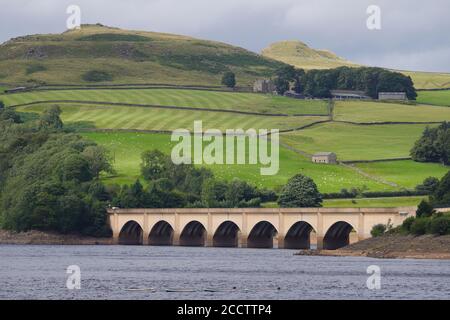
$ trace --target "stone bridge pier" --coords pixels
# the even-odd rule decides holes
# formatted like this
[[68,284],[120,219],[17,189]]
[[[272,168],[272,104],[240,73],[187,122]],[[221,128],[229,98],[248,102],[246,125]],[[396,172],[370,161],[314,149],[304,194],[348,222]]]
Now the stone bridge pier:
[[108,210],[109,219],[115,243],[128,245],[191,246],[208,246],[223,247],[308,249],[315,247],[322,249],[336,249],[357,241],[369,238],[372,227],[377,224],[385,224],[390,223],[394,226],[401,224],[406,218],[415,215],[416,207],[402,207],[400,208],[240,208],[225,209],[221,208],[177,209],[166,208],[158,209],[125,209],[113,208]]

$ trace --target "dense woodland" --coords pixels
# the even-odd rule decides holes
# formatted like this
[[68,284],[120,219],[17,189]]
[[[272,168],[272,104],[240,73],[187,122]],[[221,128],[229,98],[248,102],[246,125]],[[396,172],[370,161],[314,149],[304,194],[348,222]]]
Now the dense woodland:
[[104,236],[110,234],[106,222],[106,204],[109,199],[109,194],[98,178],[102,171],[113,172],[105,150],[73,133],[64,131],[62,122],[59,117],[59,107],[52,107],[38,119],[24,122],[20,115],[9,109],[0,109],[0,180],[0,225],[5,228],[20,231],[32,229],[52,230],[64,233],[77,232],[88,235]]
[[413,82],[411,78],[400,73],[374,67],[362,67],[358,68],[342,67],[331,69],[306,71],[302,69],[296,69],[291,66],[286,66],[278,70],[276,74],[275,83],[278,93],[282,94],[288,90],[292,86],[295,92],[316,98],[331,98],[331,90],[339,89],[342,90],[356,90],[365,92],[365,94],[374,99],[378,99],[378,92],[406,92],[408,99],[415,100],[417,95]]

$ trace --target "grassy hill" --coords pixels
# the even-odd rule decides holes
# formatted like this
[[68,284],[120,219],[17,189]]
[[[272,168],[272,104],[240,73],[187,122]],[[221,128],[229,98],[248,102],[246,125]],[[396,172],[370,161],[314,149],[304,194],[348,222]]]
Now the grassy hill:
[[355,64],[342,58],[331,52],[326,50],[317,50],[311,48],[303,42],[296,40],[291,41],[282,41],[274,43],[262,50],[262,55],[266,57],[284,62],[307,70],[314,69],[328,69],[343,66],[358,66]]
[[[306,70],[315,69],[329,69],[343,66],[356,67],[359,65],[338,56],[330,51],[313,49],[309,47],[303,42],[296,40],[284,41],[274,43],[262,50],[262,55],[266,57],[290,64]],[[450,73],[440,73],[413,71],[398,71],[412,77],[416,89],[435,89],[450,88]]]
[[238,85],[249,85],[257,78],[270,75],[277,68],[284,64],[241,48],[218,42],[201,40],[185,36],[152,32],[124,30],[104,26],[99,25],[82,25],[81,29],[68,31],[61,34],[48,34],[24,36],[12,39],[0,45],[0,83],[29,84],[44,82],[51,84],[69,84],[92,83],[88,78],[89,72],[95,71],[100,72],[100,77],[92,77],[100,83],[122,84],[127,83],[161,83],[191,85],[220,85],[221,75],[230,70],[236,73]]

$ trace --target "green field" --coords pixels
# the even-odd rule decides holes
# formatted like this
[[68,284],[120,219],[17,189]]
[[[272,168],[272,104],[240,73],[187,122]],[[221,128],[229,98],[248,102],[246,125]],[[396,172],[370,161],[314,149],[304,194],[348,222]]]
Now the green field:
[[381,122],[432,122],[450,120],[450,108],[446,107],[419,105],[412,105],[391,103],[387,103],[360,101],[339,101],[335,103],[334,112],[334,120],[341,121],[347,121],[360,123]]
[[[374,181],[363,176],[350,169],[336,165],[327,165],[313,164],[307,159],[294,152],[280,148],[280,169],[277,175],[271,176],[260,176],[260,165],[215,165],[210,167],[217,177],[229,180],[235,177],[246,180],[257,186],[275,188],[285,184],[289,178],[298,173],[303,173],[313,178],[322,192],[336,192],[343,188],[361,187],[365,185],[372,191],[392,190],[393,188],[387,185]],[[109,184],[114,183],[132,183],[140,176],[140,156],[143,151],[157,148],[169,154],[172,146],[169,135],[161,134],[129,133],[105,133],[95,132],[93,133],[83,133],[82,135],[108,148],[114,159],[114,165],[118,173],[115,177],[104,177],[104,181]]]
[[443,106],[450,106],[450,90],[443,90],[439,91],[419,91],[418,94],[417,101],[420,103],[430,104],[434,105]]
[[327,151],[331,151],[335,152],[340,160],[366,160],[387,159],[405,157],[409,157],[409,152],[414,143],[421,135],[426,125],[379,125],[365,126],[340,123],[324,123],[304,130],[282,134],[281,141],[295,148],[311,154],[316,152]]
[[[120,130],[167,131],[182,128],[192,130],[194,121],[203,120],[203,129],[216,128],[221,130],[243,128],[287,130],[328,119],[328,116],[283,116],[251,115],[217,111],[224,109],[254,112],[302,114],[320,112],[326,114],[328,104],[324,101],[306,101],[255,94],[173,89],[131,89],[117,90],[106,89],[102,90],[61,90],[39,91],[7,95],[1,97],[9,105],[25,103],[42,100],[90,100],[111,102],[215,109],[215,111],[128,106],[100,105],[93,103],[59,103],[62,110],[61,117],[65,124],[77,128]],[[260,166],[250,165],[215,165],[211,167],[217,177],[229,180],[237,176],[258,186],[277,188],[286,183],[289,178],[298,173],[303,173],[314,179],[321,191],[325,193],[366,186],[370,191],[384,191],[413,188],[429,176],[442,177],[449,168],[436,164],[424,164],[411,161],[394,161],[356,165],[365,175],[355,169],[338,165],[326,165],[314,164],[308,159],[288,149],[280,148],[280,170],[276,176],[260,176]],[[301,130],[282,134],[281,141],[294,148],[309,153],[324,151],[336,152],[340,160],[368,160],[407,157],[411,148],[426,126],[422,124],[360,125],[336,122],[329,122]],[[83,134],[113,151],[118,175],[114,177],[103,177],[107,183],[130,183],[139,177],[140,154],[145,150],[156,148],[169,153],[171,146],[169,135],[126,132],[94,132]],[[450,108],[433,106],[386,103],[341,101],[336,103],[334,110],[334,119],[338,121],[367,122],[411,122],[442,121],[450,119]],[[52,103],[16,107],[18,111],[40,113]]]
[[109,102],[118,103],[170,106],[213,109],[216,110],[231,110],[261,113],[284,114],[317,114],[328,115],[328,109],[327,102],[319,100],[301,100],[278,96],[249,93],[241,93],[219,92],[200,90],[166,89],[102,89],[100,90],[60,90],[38,91],[5,95],[2,98],[7,106],[29,103],[35,101],[64,100]]
[[414,83],[415,88],[420,89],[437,89],[450,88],[450,73],[427,72],[413,71],[402,71],[400,72],[411,77]]
[[[95,105],[67,104],[62,104],[61,107],[62,112],[61,117],[66,124],[80,123],[84,126],[100,129],[129,129],[170,131],[181,128],[189,129],[193,130],[194,121],[199,120],[203,120],[203,129],[214,128],[222,130],[239,128],[246,129],[250,128],[259,129],[291,129],[300,127],[304,125],[318,121],[328,119],[325,117],[312,117],[308,116],[294,117],[260,116],[221,112],[167,109],[139,107]],[[25,112],[31,112],[40,113],[50,105],[44,104],[22,107],[18,107],[16,111]]]
[[368,198],[346,199],[330,199],[324,200],[323,205],[325,207],[347,207],[345,208],[354,207],[359,208],[366,207],[368,208],[373,207],[403,207],[416,206],[423,200],[428,197],[417,196],[412,197],[400,197],[378,198]]
[[444,176],[450,169],[450,167],[433,163],[420,163],[409,160],[405,160],[403,161],[394,161],[374,163],[368,163],[356,164],[356,166],[368,174],[379,177],[385,180],[395,183],[403,188],[413,189],[417,185],[421,183],[424,179],[430,176],[440,178]]

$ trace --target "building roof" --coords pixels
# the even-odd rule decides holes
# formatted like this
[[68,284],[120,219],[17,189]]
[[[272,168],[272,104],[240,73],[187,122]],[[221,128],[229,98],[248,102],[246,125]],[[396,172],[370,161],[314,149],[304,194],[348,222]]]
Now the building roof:
[[364,91],[350,90],[332,90],[330,91],[332,95],[359,95],[364,96],[366,95]]
[[407,93],[404,92],[379,92],[379,94],[383,94],[396,95],[403,95]]
[[312,155],[315,156],[324,156],[335,155],[335,153],[333,152],[318,152]]

